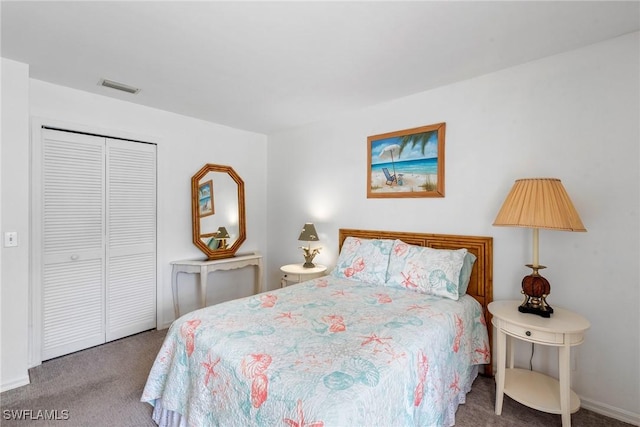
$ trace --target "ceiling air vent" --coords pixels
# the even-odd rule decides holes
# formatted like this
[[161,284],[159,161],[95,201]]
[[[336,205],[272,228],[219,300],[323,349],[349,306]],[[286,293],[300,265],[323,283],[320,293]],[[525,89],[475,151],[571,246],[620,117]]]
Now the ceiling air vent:
[[105,79],[101,79],[98,84],[101,86],[122,91],[133,94],[137,94],[141,89],[113,81]]

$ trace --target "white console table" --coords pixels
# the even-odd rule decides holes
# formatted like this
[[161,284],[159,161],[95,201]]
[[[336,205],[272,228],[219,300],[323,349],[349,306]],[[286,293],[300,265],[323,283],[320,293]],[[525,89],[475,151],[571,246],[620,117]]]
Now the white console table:
[[174,310],[176,319],[180,316],[178,290],[178,273],[200,274],[199,286],[201,297],[201,306],[205,308],[206,304],[207,279],[209,273],[218,270],[228,270],[241,268],[249,266],[255,266],[256,270],[255,291],[258,293],[262,292],[262,255],[257,252],[249,254],[239,255],[229,258],[213,260],[189,260],[175,261],[171,262],[172,268],[172,287]]

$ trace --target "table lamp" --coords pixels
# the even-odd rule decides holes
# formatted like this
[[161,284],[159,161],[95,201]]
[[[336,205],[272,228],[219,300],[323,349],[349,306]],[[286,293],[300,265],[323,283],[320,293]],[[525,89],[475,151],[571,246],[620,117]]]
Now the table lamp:
[[226,240],[230,238],[230,236],[228,232],[224,226],[220,226],[216,232],[215,237],[215,239],[221,241],[217,248],[223,249],[227,249],[227,244]]
[[522,283],[522,292],[525,296],[523,303],[518,308],[519,312],[536,314],[548,318],[553,312],[553,308],[547,304],[546,299],[550,292],[550,286],[549,281],[539,274],[539,270],[547,267],[539,264],[539,228],[566,231],[587,231],[560,180],[553,178],[532,178],[530,179],[517,179],[515,183],[503,204],[493,224],[495,226],[508,226],[533,228],[533,263],[525,265],[533,269],[533,273],[523,278]]
[[303,249],[305,262],[303,265],[304,268],[312,268],[316,265],[312,263],[313,259],[319,252],[321,248],[317,248],[311,249],[311,244],[310,242],[319,240],[315,227],[312,223],[305,223],[298,239],[300,241],[306,241],[310,243],[308,247],[301,246],[302,251]]

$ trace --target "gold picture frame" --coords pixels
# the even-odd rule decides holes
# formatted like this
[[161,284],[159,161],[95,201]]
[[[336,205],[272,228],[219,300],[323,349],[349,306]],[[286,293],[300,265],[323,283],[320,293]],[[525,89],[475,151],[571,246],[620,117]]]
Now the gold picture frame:
[[213,180],[209,180],[204,182],[198,186],[198,213],[199,217],[204,217],[212,215],[215,213],[214,205],[213,188]]
[[368,163],[367,190],[367,198],[406,198],[429,197],[444,197],[445,193],[444,171],[445,161],[444,155],[445,133],[446,125],[444,122],[420,127],[371,136],[367,137],[367,159]]

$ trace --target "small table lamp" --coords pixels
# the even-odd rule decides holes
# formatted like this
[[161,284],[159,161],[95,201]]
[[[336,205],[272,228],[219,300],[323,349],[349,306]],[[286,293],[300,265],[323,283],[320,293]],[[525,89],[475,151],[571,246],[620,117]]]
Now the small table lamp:
[[304,268],[312,268],[316,266],[312,263],[313,259],[319,252],[321,248],[317,248],[311,249],[311,241],[319,241],[315,227],[312,223],[305,223],[298,239],[300,241],[305,241],[309,242],[309,246],[307,247],[302,246],[299,248],[303,249],[305,261],[303,265]]
[[523,278],[522,283],[522,292],[525,296],[524,302],[518,308],[520,312],[536,314],[548,318],[554,310],[545,301],[550,292],[550,283],[537,272],[546,267],[539,264],[539,228],[568,231],[587,231],[560,180],[552,178],[517,179],[503,204],[493,224],[495,226],[506,226],[525,227],[533,229],[533,263],[526,266],[533,269],[533,273]]
[[224,226],[220,226],[216,232],[215,239],[220,241],[218,248],[223,249],[227,249],[227,245],[226,240],[230,238],[230,236],[228,232]]

